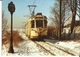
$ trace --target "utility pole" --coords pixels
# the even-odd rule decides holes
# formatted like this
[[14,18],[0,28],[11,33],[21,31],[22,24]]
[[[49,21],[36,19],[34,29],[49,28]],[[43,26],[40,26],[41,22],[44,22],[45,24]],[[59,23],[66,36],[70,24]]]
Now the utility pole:
[[[35,9],[36,5],[28,5],[30,12],[31,16],[34,16],[35,13]],[[33,11],[32,9],[33,6]]]
[[62,39],[61,38],[61,0],[59,0],[60,4],[59,2],[60,6],[60,10],[59,13],[60,11],[59,20],[59,39],[58,40]]

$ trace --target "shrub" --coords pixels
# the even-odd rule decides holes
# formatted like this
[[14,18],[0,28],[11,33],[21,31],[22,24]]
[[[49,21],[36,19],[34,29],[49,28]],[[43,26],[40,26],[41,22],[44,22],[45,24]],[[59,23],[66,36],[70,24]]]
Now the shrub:
[[[13,42],[14,46],[18,47],[18,43],[22,42],[23,41],[25,40],[23,39],[22,39],[18,32],[19,31],[13,31]],[[2,38],[2,44],[5,44],[10,43],[10,34],[11,36],[10,32],[6,32],[5,37],[6,38]]]

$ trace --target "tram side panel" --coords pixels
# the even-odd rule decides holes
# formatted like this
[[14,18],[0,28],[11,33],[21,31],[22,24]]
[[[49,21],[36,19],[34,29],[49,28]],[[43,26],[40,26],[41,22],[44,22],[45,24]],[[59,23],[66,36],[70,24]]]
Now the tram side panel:
[[26,27],[26,36],[30,37],[30,28],[31,26],[29,21],[28,20]]

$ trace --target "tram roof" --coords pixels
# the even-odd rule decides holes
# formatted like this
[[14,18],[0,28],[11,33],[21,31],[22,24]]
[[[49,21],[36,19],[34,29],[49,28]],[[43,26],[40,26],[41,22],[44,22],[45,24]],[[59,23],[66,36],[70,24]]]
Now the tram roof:
[[35,15],[30,17],[28,20],[36,18],[42,18],[47,19],[47,17],[43,15],[41,14],[43,13],[38,13]]

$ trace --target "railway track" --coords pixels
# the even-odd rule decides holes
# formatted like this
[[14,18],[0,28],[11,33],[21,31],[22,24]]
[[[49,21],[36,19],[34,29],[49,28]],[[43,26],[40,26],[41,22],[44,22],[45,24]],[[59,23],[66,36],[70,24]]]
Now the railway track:
[[53,55],[54,55],[67,56],[72,56],[79,55],[70,51],[72,50],[62,48],[62,46],[60,49],[60,47],[53,44],[49,42],[44,42],[42,41],[38,42],[40,41],[35,41],[36,44],[47,51],[48,52]]
[[74,56],[80,55],[78,54],[77,53],[73,51],[68,48],[64,48],[64,47],[53,44],[49,42],[45,42],[51,46],[53,46],[59,49],[60,50],[61,50],[65,52]]
[[49,50],[47,49],[36,41],[33,42],[35,43],[41,48],[45,50],[45,52],[46,52],[54,56],[55,56],[55,54]]

